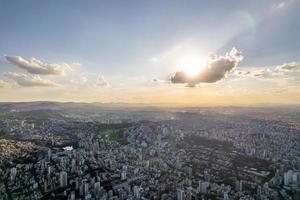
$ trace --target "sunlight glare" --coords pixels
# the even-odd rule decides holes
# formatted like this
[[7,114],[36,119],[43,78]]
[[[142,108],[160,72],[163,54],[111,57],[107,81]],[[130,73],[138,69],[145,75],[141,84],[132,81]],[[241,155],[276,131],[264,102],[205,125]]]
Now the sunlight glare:
[[188,76],[195,76],[203,69],[204,65],[203,60],[200,58],[194,55],[185,55],[187,56],[183,56],[180,62],[180,66],[181,70],[185,72]]

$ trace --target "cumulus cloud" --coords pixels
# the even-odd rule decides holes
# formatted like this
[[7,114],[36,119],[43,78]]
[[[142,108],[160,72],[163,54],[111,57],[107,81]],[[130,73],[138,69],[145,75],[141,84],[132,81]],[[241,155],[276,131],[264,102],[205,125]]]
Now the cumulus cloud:
[[17,73],[7,72],[9,73],[4,74],[4,76],[10,79],[16,83],[17,84],[21,86],[27,87],[42,86],[57,86],[57,84],[49,80],[42,79],[39,75],[33,75],[29,74]]
[[100,87],[108,87],[109,85],[109,84],[105,79],[103,75],[99,75],[96,81],[95,86]]
[[243,56],[241,52],[236,50],[234,47],[231,51],[224,56],[218,56],[214,54],[213,54],[209,56],[207,64],[204,69],[203,69],[195,76],[190,76],[184,71],[179,71],[174,74],[170,79],[172,84],[173,83],[177,84],[175,83],[187,84],[188,87],[193,87],[198,84],[203,83],[213,83],[221,80],[225,78],[227,74],[234,70],[234,69],[243,58]]
[[12,64],[17,66],[25,70],[29,73],[31,74],[46,75],[62,75],[64,74],[66,70],[71,70],[71,68],[67,63],[59,64],[52,64],[44,63],[41,61],[35,58],[31,58],[30,60],[27,60],[23,58],[20,56],[5,56],[6,60]]

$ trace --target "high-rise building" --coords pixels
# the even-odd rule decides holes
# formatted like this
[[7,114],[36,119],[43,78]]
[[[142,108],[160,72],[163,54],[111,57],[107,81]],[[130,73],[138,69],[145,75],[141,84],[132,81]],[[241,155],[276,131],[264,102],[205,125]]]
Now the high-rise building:
[[300,173],[298,172],[294,172],[292,176],[292,181],[293,183],[297,183],[300,182]]
[[73,190],[71,193],[70,200],[75,200],[76,198],[75,192]]
[[85,182],[84,187],[84,191],[85,195],[88,195],[89,193],[89,183],[87,182]]
[[242,193],[243,189],[243,182],[242,179],[239,183],[239,191],[241,191]]
[[99,197],[101,188],[100,187],[100,182],[96,182],[94,185],[94,187],[95,197]]
[[225,200],[229,200],[229,197],[227,192],[225,192],[224,195],[223,199]]
[[204,180],[208,182],[210,182],[210,175],[205,169],[204,174]]
[[11,168],[10,172],[10,176],[11,180],[14,180],[16,176],[17,172],[17,170],[14,166],[13,168]]
[[201,185],[202,181],[200,180],[199,179],[198,186],[198,191],[200,194],[201,190]]
[[138,199],[140,198],[140,187],[138,186],[134,186],[133,190],[134,194],[134,197]]
[[51,166],[48,166],[47,175],[49,180],[51,177]]
[[293,171],[291,170],[287,171],[289,172],[284,173],[284,185],[289,185],[292,181]]
[[192,193],[193,189],[190,185],[187,189],[186,195],[186,199],[188,200],[192,200],[193,192]]
[[121,180],[125,180],[127,178],[126,175],[126,171],[122,171],[121,176]]
[[52,156],[52,150],[50,149],[48,149],[48,160],[51,160]]
[[60,183],[60,187],[66,187],[67,185],[67,172],[63,171],[61,171],[60,174],[60,180],[59,178]]
[[184,190],[180,189],[178,189],[177,192],[177,200],[184,200],[185,199]]
[[258,186],[257,189],[257,199],[260,200],[261,198],[262,193],[262,189],[261,186]]
[[207,189],[209,185],[209,182],[200,182],[199,180],[199,192],[205,194],[207,193]]
[[76,160],[74,159],[72,159],[71,164],[71,171],[74,172],[75,172],[76,166]]

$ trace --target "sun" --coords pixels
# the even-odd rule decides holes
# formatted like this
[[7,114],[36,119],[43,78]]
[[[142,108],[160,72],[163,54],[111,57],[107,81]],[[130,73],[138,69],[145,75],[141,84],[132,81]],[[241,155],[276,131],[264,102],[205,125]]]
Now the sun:
[[195,55],[186,55],[181,58],[180,63],[179,65],[181,70],[185,72],[187,75],[192,77],[195,76],[200,73],[204,66],[203,60]]

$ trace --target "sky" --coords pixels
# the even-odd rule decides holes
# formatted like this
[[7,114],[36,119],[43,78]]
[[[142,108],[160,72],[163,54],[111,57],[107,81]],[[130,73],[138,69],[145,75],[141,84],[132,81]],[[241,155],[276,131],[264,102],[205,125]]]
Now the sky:
[[193,1],[171,0],[140,0],[82,1],[74,0],[48,1],[30,0],[24,1],[0,0],[0,102],[19,101],[56,101],[122,103],[205,105],[272,104],[300,104],[300,0],[229,0],[225,1],[213,0],[208,1],[200,0]]

